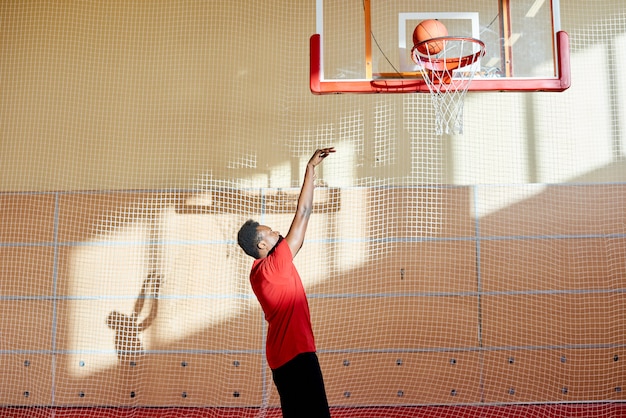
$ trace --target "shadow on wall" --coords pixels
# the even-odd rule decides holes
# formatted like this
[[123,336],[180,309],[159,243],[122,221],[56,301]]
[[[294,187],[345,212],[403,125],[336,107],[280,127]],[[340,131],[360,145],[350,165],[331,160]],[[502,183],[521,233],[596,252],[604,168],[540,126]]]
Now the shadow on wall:
[[[124,314],[117,311],[112,311],[107,318],[107,326],[115,331],[115,348],[120,362],[125,365],[134,366],[145,353],[140,334],[146,330],[153,322],[156,317],[158,309],[158,297],[161,281],[160,275],[152,273],[144,281],[139,295],[134,305],[133,312],[129,315]],[[149,300],[149,307],[147,316],[141,320],[140,319],[146,300]]]

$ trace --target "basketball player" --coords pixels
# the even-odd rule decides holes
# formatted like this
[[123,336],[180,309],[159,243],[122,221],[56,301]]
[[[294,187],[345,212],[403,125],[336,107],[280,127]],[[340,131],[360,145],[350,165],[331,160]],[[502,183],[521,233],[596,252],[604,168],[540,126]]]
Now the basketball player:
[[308,162],[297,205],[296,212],[287,235],[283,238],[278,232],[249,219],[240,229],[238,235],[238,243],[245,253],[254,258],[250,276],[251,286],[264,312],[268,325],[266,345],[266,355],[280,398],[283,418],[329,418],[330,413],[320,366],[318,361],[306,295],[299,275],[292,261],[302,246],[313,205],[315,169],[335,148],[317,149]]

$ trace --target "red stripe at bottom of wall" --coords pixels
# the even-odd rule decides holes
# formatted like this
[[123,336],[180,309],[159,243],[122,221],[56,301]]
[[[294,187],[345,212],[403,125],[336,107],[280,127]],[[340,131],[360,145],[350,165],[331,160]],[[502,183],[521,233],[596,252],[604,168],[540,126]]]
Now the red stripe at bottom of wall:
[[[479,406],[402,407],[332,408],[332,418],[613,418],[626,417],[626,403],[555,404],[529,405]],[[99,418],[173,418],[181,417],[192,418],[281,418],[280,409],[272,408],[262,411],[257,408],[211,408],[149,407],[0,407],[0,417],[5,418],[74,418],[78,417]]]

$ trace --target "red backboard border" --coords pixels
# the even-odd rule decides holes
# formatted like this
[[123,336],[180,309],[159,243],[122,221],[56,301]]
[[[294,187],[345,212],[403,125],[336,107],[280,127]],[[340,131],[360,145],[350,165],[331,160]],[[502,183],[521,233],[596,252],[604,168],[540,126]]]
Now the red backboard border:
[[[322,80],[321,42],[321,34],[315,34],[310,37],[310,89],[312,93],[317,95],[351,93],[430,93],[428,87],[421,77],[409,78],[361,80]],[[556,38],[557,77],[551,78],[530,78],[526,79],[500,78],[473,79],[467,91],[532,92],[561,92],[569,88],[571,83],[569,36],[566,31],[557,31]]]

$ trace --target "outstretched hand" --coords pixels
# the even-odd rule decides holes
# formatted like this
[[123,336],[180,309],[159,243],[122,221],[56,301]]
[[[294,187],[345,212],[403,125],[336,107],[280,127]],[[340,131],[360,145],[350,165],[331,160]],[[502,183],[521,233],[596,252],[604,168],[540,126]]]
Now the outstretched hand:
[[308,223],[310,216],[313,211],[313,206],[314,180],[316,175],[315,171],[315,167],[321,163],[328,155],[335,152],[334,146],[326,148],[317,149],[309,161],[305,172],[305,176],[298,200],[296,211],[294,218],[285,239],[290,248],[293,257],[295,257],[302,246]]
[[329,147],[327,148],[317,149],[309,161],[309,165],[310,164],[314,167],[320,164],[330,153],[334,153],[335,151],[334,147]]

